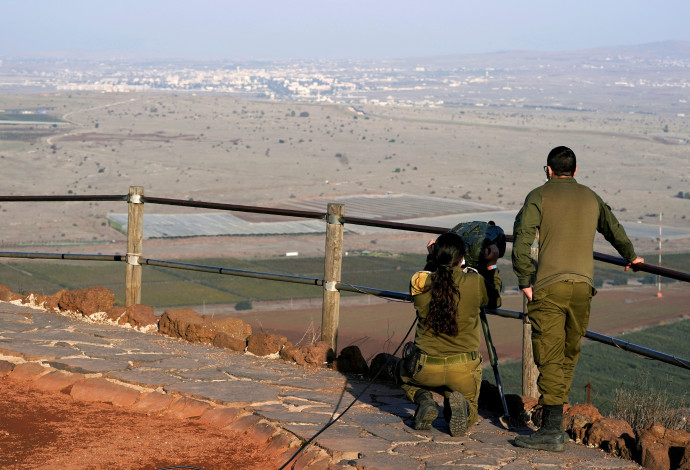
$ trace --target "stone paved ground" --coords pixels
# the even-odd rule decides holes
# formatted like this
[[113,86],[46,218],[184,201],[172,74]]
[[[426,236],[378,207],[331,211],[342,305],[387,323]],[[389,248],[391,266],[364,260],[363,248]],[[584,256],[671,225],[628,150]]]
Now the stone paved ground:
[[[310,370],[275,359],[260,358],[115,326],[92,323],[0,301],[0,359],[18,364],[28,362],[42,365],[64,381],[64,371],[79,374],[90,386],[73,386],[72,396],[78,393],[85,399],[127,403],[129,407],[144,409],[149,405],[178,407],[178,415],[211,420],[219,419],[218,409],[231,408],[229,426],[275,441],[274,447],[283,442],[284,462],[293,455],[300,441],[306,441],[332,419],[340,414],[367,385],[365,381],[346,377],[329,369]],[[423,469],[447,468],[472,469],[634,469],[638,465],[571,442],[563,454],[521,449],[511,444],[517,432],[504,430],[490,413],[464,438],[452,438],[442,417],[436,420],[431,431],[417,432],[410,427],[413,408],[398,388],[378,383],[371,386],[340,420],[323,432],[295,461],[298,467],[312,466],[316,468]],[[122,398],[116,390],[138,391],[133,404]],[[162,401],[163,397],[187,397],[185,402]],[[216,414],[203,416],[211,402]],[[517,433],[530,432],[525,427]]]

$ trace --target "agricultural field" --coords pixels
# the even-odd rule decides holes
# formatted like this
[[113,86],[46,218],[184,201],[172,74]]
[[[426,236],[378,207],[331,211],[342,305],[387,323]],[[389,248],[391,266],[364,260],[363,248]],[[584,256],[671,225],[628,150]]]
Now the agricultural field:
[[[641,382],[653,384],[656,390],[663,390],[667,392],[671,403],[679,407],[689,405],[690,399],[687,392],[689,370],[639,356],[605,344],[584,340],[580,360],[576,369],[570,396],[570,403],[586,403],[586,384],[592,384],[591,401],[604,414],[613,410],[617,389],[629,390]],[[685,320],[665,322],[659,325],[639,331],[625,333],[615,336],[621,340],[688,360],[690,353],[687,340],[690,336],[690,318]],[[520,360],[500,365],[501,378],[507,393],[521,393],[521,365]],[[485,374],[485,378],[494,381],[492,374]]]

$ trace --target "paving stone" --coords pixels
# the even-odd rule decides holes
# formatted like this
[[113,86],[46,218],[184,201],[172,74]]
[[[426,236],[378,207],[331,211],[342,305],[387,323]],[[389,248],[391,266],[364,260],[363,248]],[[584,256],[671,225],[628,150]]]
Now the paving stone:
[[194,359],[183,357],[169,357],[158,361],[146,364],[147,368],[165,369],[172,370],[193,370],[198,369],[206,365]]
[[415,469],[425,469],[429,467],[420,461],[409,456],[392,455],[384,452],[379,453],[365,455],[358,459],[354,460],[358,468],[365,470],[396,469],[398,470]]
[[157,413],[166,410],[175,399],[177,397],[160,393],[156,391],[142,394],[137,402],[132,407],[133,410],[145,413]]
[[223,408],[212,408],[203,413],[199,419],[200,422],[219,428],[226,427],[240,417],[242,410],[238,408],[233,408],[225,407]]
[[171,402],[166,412],[179,419],[195,418],[199,417],[211,408],[209,404],[205,402],[191,398],[185,397],[179,397]]
[[[356,426],[350,426],[337,422],[336,422],[320,434],[318,438],[332,438],[336,439],[345,438],[355,438],[361,436],[361,429]],[[282,428],[293,433],[299,438],[303,440],[308,440],[318,432],[326,425],[327,421],[320,425],[285,423],[281,423]]]
[[[133,352],[120,352],[111,357],[134,363],[136,367],[148,367],[149,364],[159,362],[159,361],[173,357],[171,354],[163,353],[139,352]],[[125,351],[123,347],[119,347],[120,351]]]
[[351,423],[355,422],[361,425],[372,425],[374,426],[384,424],[397,424],[402,422],[401,417],[381,412],[375,409],[369,409],[365,410],[357,409],[353,407],[343,416],[342,420],[347,423]]
[[359,458],[362,456],[373,455],[387,451],[390,447],[390,442],[373,436],[362,436],[352,437],[340,436],[332,437],[320,435],[317,439],[318,445],[328,449],[332,454],[335,459]]
[[84,380],[84,376],[81,374],[75,374],[63,371],[54,371],[40,377],[34,384],[35,387],[40,390],[52,392],[59,392],[75,384],[77,381]]
[[206,368],[197,370],[183,371],[175,374],[182,379],[188,379],[198,381],[230,380],[227,374],[217,368]]
[[347,392],[339,393],[332,393],[304,390],[290,390],[281,392],[280,397],[297,397],[312,401],[324,403],[335,406],[338,405],[338,409],[343,410],[355,397]]
[[114,348],[108,344],[107,346],[103,346],[87,344],[76,344],[75,346],[79,352],[88,357],[93,358],[104,359],[115,358],[119,359],[123,361],[128,361],[127,359],[122,357],[117,354],[123,351],[119,350],[121,349]]
[[221,366],[219,369],[225,372],[230,376],[239,378],[250,379],[258,381],[276,382],[276,373],[272,370],[259,367],[235,366],[237,367],[229,366]]
[[374,425],[362,426],[365,430],[373,435],[386,440],[392,443],[398,444],[403,443],[414,443],[426,440],[425,438],[415,434],[410,433],[409,431],[401,426],[387,425]]
[[74,351],[64,348],[59,348],[23,341],[19,339],[8,341],[0,341],[0,354],[4,354],[24,357],[28,361],[38,361],[55,359],[59,359],[68,356],[74,355]]
[[112,403],[113,405],[125,407],[131,407],[140,397],[140,393],[136,390],[117,384],[110,382],[103,378],[92,378],[76,382],[71,389],[70,395],[77,400]]
[[9,376],[15,380],[28,381],[34,381],[38,379],[42,376],[53,371],[50,368],[44,367],[38,363],[32,362],[24,362],[26,363],[17,364],[9,374]]
[[109,345],[112,343],[107,339],[97,337],[91,334],[86,334],[76,331],[71,331],[64,329],[51,329],[38,330],[30,335],[36,341],[43,341],[47,342],[58,341],[74,343],[78,346],[99,345]]
[[122,370],[107,372],[107,376],[124,382],[144,386],[159,387],[181,382],[181,379],[173,376],[163,371],[155,370],[127,369],[129,370]]
[[319,413],[301,411],[299,412],[292,412],[283,407],[274,407],[277,409],[271,409],[267,407],[257,407],[255,413],[273,421],[284,423],[292,423],[325,425],[332,419],[332,413],[325,412]]
[[184,382],[163,386],[166,392],[175,392],[192,395],[219,402],[228,403],[241,403],[248,404],[256,402],[263,402],[277,399],[279,390],[274,387],[249,381],[238,381],[237,381],[196,383]]
[[298,389],[319,390],[330,388],[328,385],[324,384],[323,380],[317,378],[291,377],[283,378],[274,376],[273,378],[268,380],[269,383],[273,383],[277,385],[298,388]]
[[127,370],[129,366],[128,362],[103,359],[79,358],[62,358],[48,361],[49,365],[56,369],[85,374],[94,373],[106,373],[117,370]]
[[532,470],[532,466],[527,459],[516,459],[509,462],[500,467],[501,470]]

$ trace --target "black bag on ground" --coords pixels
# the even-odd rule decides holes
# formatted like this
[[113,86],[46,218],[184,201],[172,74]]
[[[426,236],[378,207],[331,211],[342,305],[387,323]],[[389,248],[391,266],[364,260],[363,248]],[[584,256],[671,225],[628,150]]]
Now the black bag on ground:
[[419,350],[413,341],[410,341],[405,344],[403,348],[402,355],[402,366],[408,376],[413,376],[415,372],[417,360],[418,360]]

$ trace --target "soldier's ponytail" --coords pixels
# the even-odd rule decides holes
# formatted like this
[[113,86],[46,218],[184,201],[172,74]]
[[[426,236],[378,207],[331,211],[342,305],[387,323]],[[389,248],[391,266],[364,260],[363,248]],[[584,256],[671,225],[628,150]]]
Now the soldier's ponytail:
[[426,319],[426,327],[431,330],[436,336],[443,334],[454,336],[458,335],[458,329],[456,319],[458,303],[460,299],[460,293],[453,279],[453,267],[458,266],[464,257],[465,247],[461,238],[453,233],[447,233],[438,237],[434,245],[433,257],[437,269],[432,275],[432,282],[431,301],[429,307],[429,312]]

